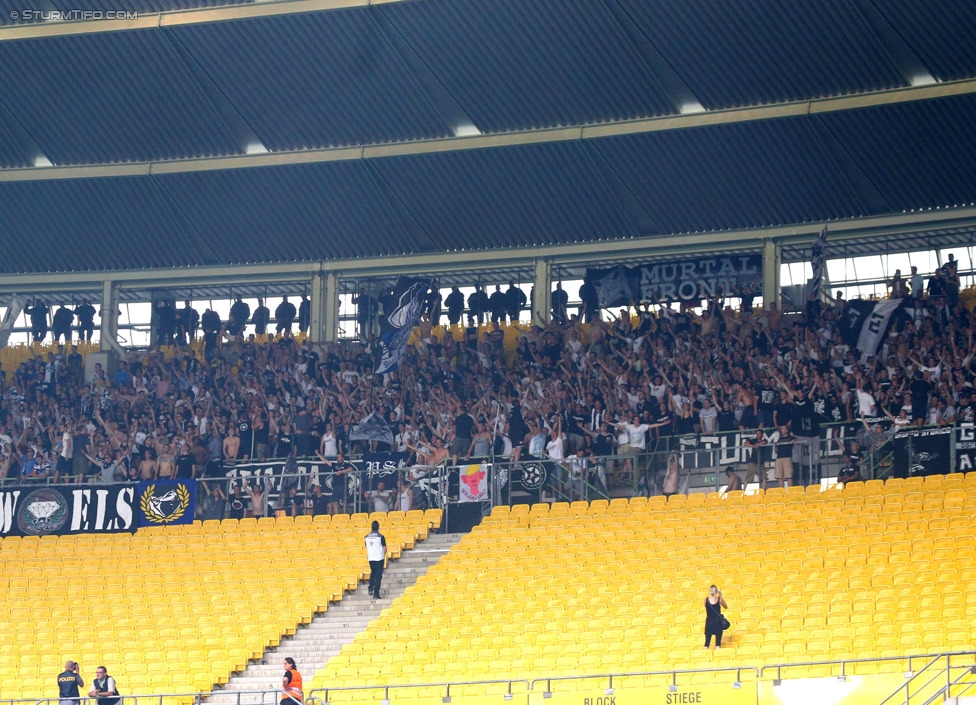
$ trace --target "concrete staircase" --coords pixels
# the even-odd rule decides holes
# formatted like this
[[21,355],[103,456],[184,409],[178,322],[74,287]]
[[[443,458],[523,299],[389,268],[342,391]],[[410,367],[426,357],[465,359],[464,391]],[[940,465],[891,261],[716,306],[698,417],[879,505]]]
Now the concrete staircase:
[[400,558],[389,563],[384,573],[381,590],[381,599],[375,600],[367,593],[368,581],[361,582],[356,590],[345,595],[340,602],[330,606],[326,612],[318,615],[307,625],[300,627],[294,636],[284,638],[277,648],[267,649],[263,658],[250,664],[243,672],[233,675],[228,683],[214,692],[206,701],[221,705],[232,705],[278,701],[269,694],[263,697],[258,693],[243,695],[239,691],[264,691],[280,689],[284,657],[294,658],[306,684],[334,656],[386,608],[458,542],[463,534],[432,534],[425,540],[418,542],[413,549],[404,550]]

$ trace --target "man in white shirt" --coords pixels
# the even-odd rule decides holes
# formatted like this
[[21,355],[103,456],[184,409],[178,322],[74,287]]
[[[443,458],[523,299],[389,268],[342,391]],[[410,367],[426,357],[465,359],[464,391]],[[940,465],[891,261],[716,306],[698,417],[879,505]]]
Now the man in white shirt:
[[385,483],[382,481],[378,481],[376,489],[366,493],[367,497],[371,499],[373,503],[373,511],[377,513],[388,513],[390,510],[390,503],[392,495],[392,491],[385,488]]
[[371,570],[369,586],[369,593],[376,599],[380,599],[380,589],[387,551],[387,545],[385,537],[379,531],[379,521],[373,521],[371,525],[371,531],[365,538],[365,542],[367,557]]
[[701,430],[701,434],[713,434],[716,430],[718,412],[709,399],[706,399],[702,402],[703,406],[699,413]]
[[[622,430],[627,435],[627,442],[618,444],[618,455],[641,455],[645,452],[646,440],[646,434],[648,430],[665,425],[664,423],[648,424],[638,424],[637,415],[633,412],[628,412],[628,422],[622,423],[614,423],[608,424]],[[634,470],[634,460],[629,457],[625,460],[623,471],[625,476],[629,476]]]

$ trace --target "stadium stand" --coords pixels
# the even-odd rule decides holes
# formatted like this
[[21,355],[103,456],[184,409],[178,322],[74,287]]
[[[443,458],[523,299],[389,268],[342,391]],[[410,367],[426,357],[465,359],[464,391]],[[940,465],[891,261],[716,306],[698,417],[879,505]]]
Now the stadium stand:
[[[0,610],[9,617],[0,633],[0,690],[4,698],[42,698],[49,695],[55,677],[66,658],[80,661],[86,680],[97,663],[106,665],[126,694],[207,692],[264,651],[358,585],[369,572],[361,542],[374,516],[360,515],[251,519],[199,522],[188,526],[141,529],[138,533],[91,536],[4,538],[0,543],[2,571]],[[440,523],[439,511],[390,512],[382,517],[391,557],[396,558]],[[315,566],[315,579],[302,580],[304,566]],[[293,556],[300,555],[303,567],[296,567]]]
[[[312,680],[312,688],[519,678],[751,666],[973,650],[976,639],[976,603],[967,598],[969,585],[976,577],[973,515],[976,510],[976,473],[851,484],[842,490],[810,486],[746,495],[741,492],[601,501],[499,507]],[[710,582],[721,586],[729,602],[732,627],[720,651],[703,650],[704,597]],[[838,664],[786,668],[783,678],[838,675]],[[904,671],[903,661],[854,663],[853,673],[867,674]],[[736,680],[734,671],[689,675],[693,684]],[[666,676],[631,678],[634,686],[667,685]],[[497,685],[469,686],[468,693],[502,692]],[[355,692],[332,691],[330,702],[359,697]],[[561,688],[583,688],[582,682],[569,682]]]

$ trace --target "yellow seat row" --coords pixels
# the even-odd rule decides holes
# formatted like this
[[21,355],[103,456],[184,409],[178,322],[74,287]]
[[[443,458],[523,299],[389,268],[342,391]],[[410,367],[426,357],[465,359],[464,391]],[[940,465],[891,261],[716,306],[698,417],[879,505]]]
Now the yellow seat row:
[[[228,677],[330,604],[369,573],[362,544],[370,514],[321,521],[277,519],[249,522],[204,523],[105,536],[6,538],[0,541],[0,606],[9,621],[0,625],[0,690],[5,698],[43,698],[51,695],[52,675],[66,659],[75,659],[90,667],[104,663],[130,693],[173,692],[210,688]],[[426,535],[441,520],[438,511],[383,514],[382,521],[392,556]],[[93,556],[102,555],[119,571],[91,571]],[[289,583],[286,599],[282,599],[282,570],[298,577]],[[9,683],[4,673],[38,674]],[[56,571],[35,564],[42,553],[44,562],[56,560]],[[152,663],[159,673],[146,677],[146,663]],[[310,568],[316,572],[313,581],[300,579]],[[38,669],[38,654],[44,654],[43,668]],[[80,565],[68,556],[84,556]]]
[[[461,652],[467,668],[479,673],[502,673],[505,678],[541,677],[566,668],[574,674],[620,671],[621,665],[675,669],[690,664],[771,664],[841,658],[867,653],[880,657],[952,649],[972,649],[976,641],[976,601],[968,600],[968,581],[976,576],[976,544],[972,514],[976,512],[976,473],[934,479],[865,483],[844,488],[794,488],[757,493],[546,504],[499,507],[311,681],[313,687],[363,682],[370,664],[392,662],[398,677],[409,683],[462,680],[455,665]],[[733,627],[715,656],[703,649],[704,598],[711,582],[723,586]],[[568,647],[583,649],[597,659],[579,658],[575,667],[557,658]],[[888,668],[874,663],[866,672]]]

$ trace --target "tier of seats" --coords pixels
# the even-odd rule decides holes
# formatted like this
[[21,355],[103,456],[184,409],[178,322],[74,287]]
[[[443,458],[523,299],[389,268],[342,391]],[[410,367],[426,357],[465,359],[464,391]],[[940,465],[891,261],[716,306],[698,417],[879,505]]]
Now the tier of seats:
[[[761,492],[662,497],[495,508],[492,514],[312,680],[312,687],[437,682],[745,666],[878,657],[973,649],[976,642],[976,601],[966,598],[976,574],[976,473],[924,479],[876,481],[823,491],[820,486]],[[719,651],[704,650],[704,599],[712,582],[723,589],[732,626]],[[849,665],[847,673],[902,672],[904,661]],[[839,674],[836,665],[786,668],[783,678]],[[685,675],[692,683],[736,680],[735,672]],[[335,692],[329,700],[368,699],[367,694]],[[635,685],[662,684],[663,677],[634,678]],[[488,685],[467,690],[495,692]],[[588,686],[567,683],[561,689]]]
[[56,695],[55,677],[67,659],[78,660],[87,682],[98,665],[106,665],[124,694],[177,693],[209,690],[296,629],[369,574],[362,541],[372,519],[379,519],[393,558],[440,523],[440,511],[352,515],[210,521],[185,526],[142,529],[135,534],[8,538],[0,540],[0,612],[9,617],[0,624],[0,692],[4,698],[41,698]]
[[[0,348],[0,368],[7,371],[8,382],[12,381],[13,375],[20,364],[39,356],[46,362],[48,353],[58,353],[58,345],[52,342],[49,338],[46,342],[38,344],[12,344]],[[71,342],[78,347],[78,352],[84,356],[98,350],[98,345],[76,339]],[[63,346],[66,353],[71,353],[70,346]]]

